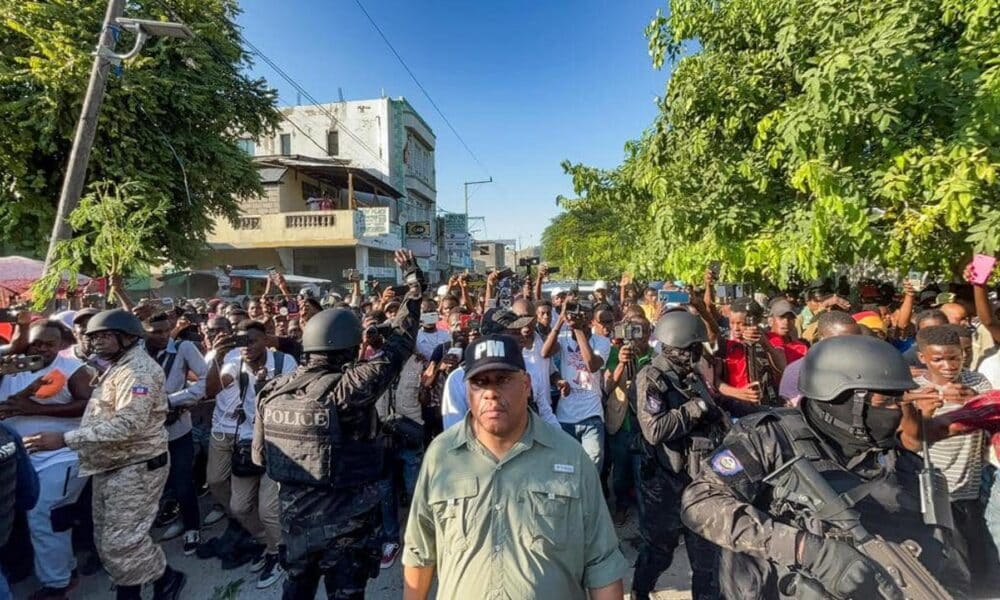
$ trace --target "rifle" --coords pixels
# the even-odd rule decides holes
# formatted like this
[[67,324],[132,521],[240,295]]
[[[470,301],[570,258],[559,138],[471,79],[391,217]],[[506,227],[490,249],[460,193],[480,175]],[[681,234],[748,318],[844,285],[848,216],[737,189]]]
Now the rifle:
[[[871,533],[861,524],[859,515],[843,496],[839,495],[821,475],[807,458],[799,454],[765,479],[764,482],[774,486],[774,496],[807,507],[821,520],[851,535],[858,550],[882,568],[885,574],[903,593],[906,600],[951,600],[952,596],[918,560],[921,550],[918,544],[910,540],[897,544]],[[812,586],[811,580],[805,587]]]
[[954,529],[954,525],[947,480],[942,472],[933,466],[930,460],[926,429],[926,419],[921,418],[923,468],[918,474],[921,497],[921,511],[926,524],[939,526],[949,529]]

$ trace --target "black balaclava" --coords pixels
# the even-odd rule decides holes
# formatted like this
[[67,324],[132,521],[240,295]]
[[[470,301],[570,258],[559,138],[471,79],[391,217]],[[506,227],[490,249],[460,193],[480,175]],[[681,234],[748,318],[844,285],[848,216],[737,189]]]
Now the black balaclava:
[[664,356],[674,369],[677,374],[683,378],[694,372],[697,364],[701,359],[703,348],[700,343],[696,343],[684,348],[679,348],[666,345],[662,346],[662,352]]
[[902,411],[897,408],[875,407],[868,402],[871,392],[860,390],[846,393],[830,402],[823,402],[805,399],[803,408],[810,422],[826,436],[836,443],[846,457],[851,458],[873,447],[887,449],[895,445],[896,434],[902,418]]
[[356,360],[358,353],[358,347],[351,348],[327,352],[315,352],[309,353],[305,365],[305,370],[309,371],[326,372],[330,373],[342,371],[344,367],[352,363]]

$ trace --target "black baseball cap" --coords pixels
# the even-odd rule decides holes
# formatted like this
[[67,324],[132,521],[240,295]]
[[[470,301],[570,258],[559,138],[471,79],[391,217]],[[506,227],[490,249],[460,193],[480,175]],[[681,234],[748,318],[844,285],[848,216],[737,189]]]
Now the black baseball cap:
[[505,335],[494,334],[479,337],[466,348],[464,358],[465,372],[464,379],[467,380],[476,375],[483,372],[496,370],[513,371],[525,371],[525,365],[520,344],[515,338]]

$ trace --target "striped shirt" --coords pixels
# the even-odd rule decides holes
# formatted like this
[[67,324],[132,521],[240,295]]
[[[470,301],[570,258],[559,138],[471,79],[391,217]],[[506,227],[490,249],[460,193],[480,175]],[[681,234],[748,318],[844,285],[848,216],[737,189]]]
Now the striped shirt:
[[[969,434],[957,436],[941,440],[931,445],[929,451],[932,464],[944,474],[947,480],[952,501],[974,499],[978,498],[981,484],[981,474],[986,458],[986,438],[982,430]],[[980,393],[991,390],[992,386],[987,378],[979,373],[963,369],[960,374],[958,382]],[[941,415],[961,408],[962,404],[946,403],[937,410],[934,415]],[[923,376],[917,376],[914,381],[922,387],[936,387]]]

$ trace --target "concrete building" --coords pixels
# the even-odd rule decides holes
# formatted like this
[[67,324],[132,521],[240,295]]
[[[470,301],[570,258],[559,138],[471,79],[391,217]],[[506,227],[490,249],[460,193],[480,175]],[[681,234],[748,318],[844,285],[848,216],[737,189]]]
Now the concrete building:
[[274,266],[288,273],[329,279],[342,285],[342,270],[354,267],[371,276],[392,281],[398,276],[391,253],[398,247],[410,247],[433,281],[444,265],[438,263],[435,167],[435,134],[405,99],[377,99],[281,108],[286,118],[272,137],[258,140],[240,139],[240,146],[253,156],[265,192],[262,196],[241,201],[240,216],[235,224],[219,219],[208,238],[212,251],[202,263],[206,268],[226,263],[236,268],[265,268]]

